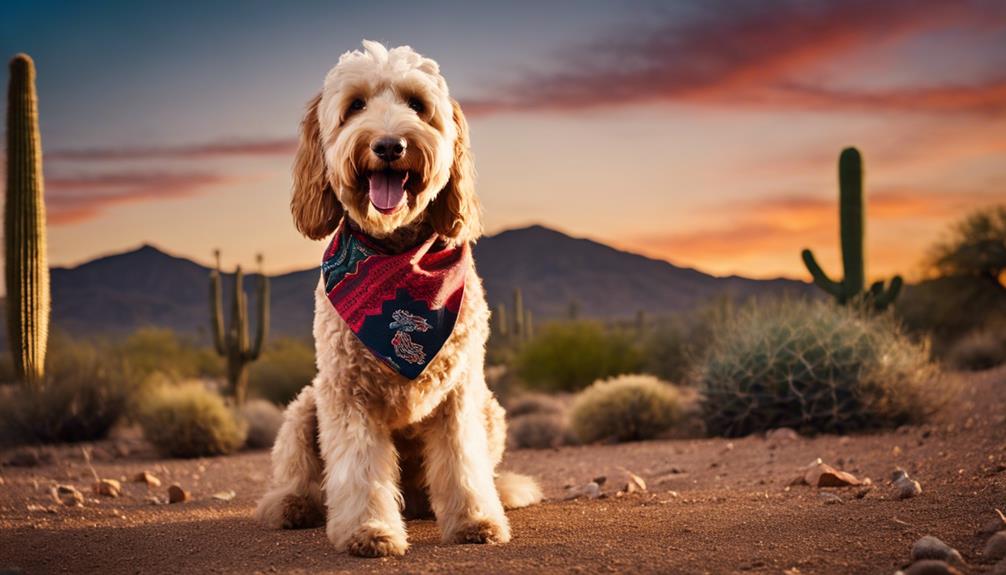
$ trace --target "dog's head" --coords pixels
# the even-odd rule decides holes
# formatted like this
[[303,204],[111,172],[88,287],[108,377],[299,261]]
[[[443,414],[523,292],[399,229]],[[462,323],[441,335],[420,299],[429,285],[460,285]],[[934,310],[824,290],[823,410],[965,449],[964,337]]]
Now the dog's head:
[[469,147],[467,123],[457,102],[451,98],[437,63],[404,46],[389,50],[379,43],[364,40],[363,49],[345,53],[326,77],[321,93],[310,102],[301,126],[300,141],[294,167],[294,183],[291,207],[296,226],[307,237],[318,240],[332,233],[345,213],[366,233],[378,239],[406,227],[427,222],[443,238],[458,243],[475,239],[481,232],[479,206],[474,194],[474,168]]

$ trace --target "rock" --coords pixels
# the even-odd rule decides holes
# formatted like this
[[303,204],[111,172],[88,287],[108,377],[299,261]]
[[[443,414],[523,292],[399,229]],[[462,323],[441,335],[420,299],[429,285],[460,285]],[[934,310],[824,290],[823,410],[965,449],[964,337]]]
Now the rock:
[[894,495],[895,499],[908,499],[920,495],[922,492],[921,486],[919,482],[911,479],[907,477],[907,476],[894,483],[895,491]]
[[595,481],[591,481],[585,485],[582,491],[585,496],[591,499],[595,499],[601,496],[600,484],[599,486]]
[[110,497],[118,497],[121,493],[121,485],[118,480],[110,479],[99,479],[93,486],[94,493],[98,495]]
[[892,472],[891,479],[892,483],[895,483],[901,480],[909,477],[908,472],[901,468],[896,468],[894,472]]
[[914,563],[909,567],[902,571],[898,571],[897,574],[904,575],[961,575],[960,571],[943,561],[937,560],[922,560]]
[[1006,532],[998,532],[991,537],[987,542],[983,551],[984,558],[989,561],[998,561],[1006,558]]
[[628,477],[628,481],[623,489],[624,492],[629,493],[645,492],[647,488],[646,482],[639,476],[631,472],[626,471]]
[[930,559],[957,564],[964,564],[963,558],[960,553],[936,537],[927,535],[919,539],[913,546],[911,553],[911,558],[912,562]]
[[607,477],[602,475],[603,476],[594,477],[593,482],[597,483],[599,486],[603,486],[605,483],[607,479]]
[[227,502],[233,500],[237,494],[232,490],[228,490],[215,493],[211,497],[214,499]]
[[172,484],[168,489],[168,502],[172,504],[186,502],[191,500],[191,494],[187,491],[177,484]]
[[830,466],[819,461],[819,462],[809,468],[804,475],[804,482],[814,487],[836,487],[857,486],[863,483],[852,474],[842,471],[837,470]]
[[981,528],[977,531],[977,535],[982,536],[986,536],[991,535],[1000,531],[1006,530],[1006,517],[1000,510],[996,509],[997,516],[995,518],[991,519]]
[[833,493],[827,492],[823,492],[819,494],[819,498],[827,505],[832,504],[840,504],[844,503],[843,499],[838,495]]
[[132,478],[132,482],[145,483],[148,488],[161,486],[161,480],[148,471],[144,470],[144,471],[138,473]]
[[50,493],[54,501],[69,507],[82,507],[84,504],[84,497],[82,493],[74,487],[69,485],[57,485],[52,487]]
[[786,427],[773,429],[766,432],[766,439],[770,441],[796,441],[800,439],[800,435],[793,429]]

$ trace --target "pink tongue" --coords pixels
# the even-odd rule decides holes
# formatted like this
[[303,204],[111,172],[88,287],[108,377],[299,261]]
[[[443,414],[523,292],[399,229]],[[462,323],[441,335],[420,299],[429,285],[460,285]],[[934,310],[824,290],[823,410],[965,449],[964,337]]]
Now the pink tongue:
[[369,196],[373,205],[380,210],[392,210],[400,204],[405,194],[404,184],[407,179],[408,172],[385,171],[372,173],[369,178]]

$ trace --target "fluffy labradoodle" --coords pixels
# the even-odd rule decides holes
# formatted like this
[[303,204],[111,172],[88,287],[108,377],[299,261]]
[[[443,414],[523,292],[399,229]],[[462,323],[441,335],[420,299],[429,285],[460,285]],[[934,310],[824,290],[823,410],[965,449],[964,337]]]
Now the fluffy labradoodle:
[[301,127],[291,206],[297,229],[312,240],[334,236],[324,254],[315,300],[314,332],[318,375],[288,408],[272,453],[273,475],[270,489],[258,504],[257,515],[270,528],[295,528],[326,524],[328,537],[337,549],[364,556],[401,555],[408,547],[404,518],[435,514],[444,542],[505,543],[511,536],[504,509],[530,505],[542,499],[540,489],[530,477],[496,471],[505,447],[505,413],[487,387],[484,376],[485,343],[488,335],[489,309],[471,257],[471,244],[482,233],[466,121],[436,63],[407,47],[389,48],[366,40],[361,51],[347,52],[327,75],[321,93],[310,102]]

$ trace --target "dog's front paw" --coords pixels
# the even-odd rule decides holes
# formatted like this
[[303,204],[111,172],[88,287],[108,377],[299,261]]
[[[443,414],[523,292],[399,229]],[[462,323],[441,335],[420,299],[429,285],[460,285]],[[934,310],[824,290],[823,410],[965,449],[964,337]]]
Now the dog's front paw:
[[449,539],[454,543],[467,544],[499,544],[508,542],[510,538],[509,526],[505,520],[500,522],[489,519],[470,520],[462,524]]
[[345,545],[345,550],[350,554],[363,557],[372,557],[401,556],[407,551],[408,544],[404,533],[397,533],[385,525],[367,524],[359,528],[348,540]]

